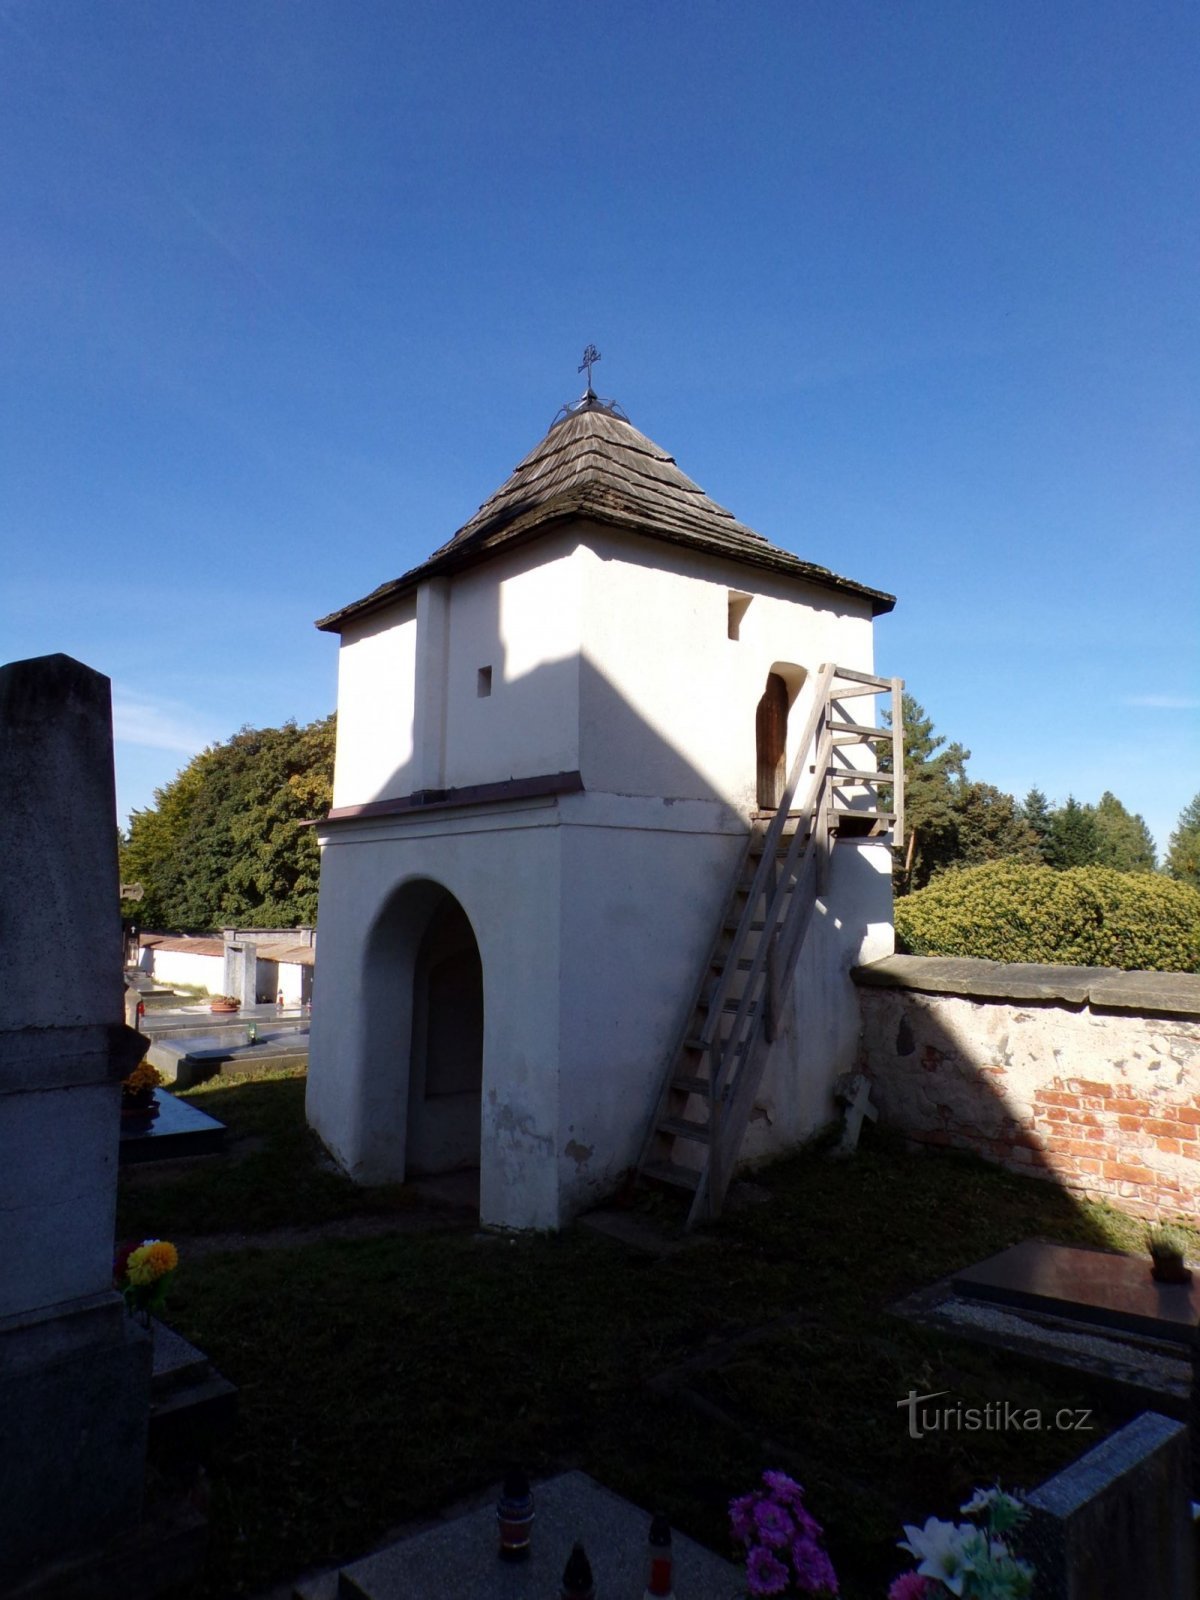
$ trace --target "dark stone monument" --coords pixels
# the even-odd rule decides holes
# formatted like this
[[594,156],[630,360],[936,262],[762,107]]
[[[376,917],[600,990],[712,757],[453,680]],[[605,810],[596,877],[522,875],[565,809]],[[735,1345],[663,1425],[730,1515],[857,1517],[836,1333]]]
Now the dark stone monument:
[[1196,1591],[1189,1481],[1190,1464],[1188,1434],[1184,1425],[1146,1411],[1026,1498],[1032,1516],[1021,1545],[1038,1570],[1034,1591],[1040,1600],[1195,1600]]
[[150,1338],[132,1322],[111,1285],[121,1080],[141,1056],[144,1041],[123,1023],[122,937],[118,906],[117,838],[108,679],[60,654],[0,668],[0,766],[5,794],[0,813],[0,924],[5,973],[0,988],[0,1375],[0,1593],[34,1579],[44,1565],[98,1547],[135,1524],[142,1504],[151,1368]]

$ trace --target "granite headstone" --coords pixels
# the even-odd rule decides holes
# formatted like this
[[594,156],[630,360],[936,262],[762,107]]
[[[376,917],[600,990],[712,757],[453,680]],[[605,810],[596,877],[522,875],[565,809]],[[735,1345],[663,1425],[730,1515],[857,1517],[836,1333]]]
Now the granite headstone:
[[111,1284],[121,1080],[140,1057],[144,1042],[124,1022],[109,681],[69,657],[57,654],[0,668],[0,765],[5,799],[0,811],[0,915],[5,976],[0,984],[0,1368],[0,1593],[33,1577],[44,1564],[96,1546],[136,1522],[142,1500],[151,1362],[149,1338],[132,1324]]

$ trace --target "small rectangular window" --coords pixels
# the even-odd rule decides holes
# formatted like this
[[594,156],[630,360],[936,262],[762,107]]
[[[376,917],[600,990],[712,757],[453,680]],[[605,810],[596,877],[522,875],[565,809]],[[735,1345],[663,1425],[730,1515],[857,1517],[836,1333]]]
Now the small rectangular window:
[[488,665],[477,670],[477,697],[482,698],[490,697],[492,690],[492,667]]
[[739,640],[742,621],[751,602],[752,596],[736,591],[728,591],[728,638],[735,641]]

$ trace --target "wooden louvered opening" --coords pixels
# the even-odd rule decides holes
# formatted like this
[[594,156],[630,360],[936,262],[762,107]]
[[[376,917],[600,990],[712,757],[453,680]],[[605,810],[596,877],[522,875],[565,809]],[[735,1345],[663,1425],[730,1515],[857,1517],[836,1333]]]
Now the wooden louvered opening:
[[786,783],[786,739],[789,702],[787,684],[781,676],[773,672],[768,675],[766,689],[757,706],[756,719],[757,781],[757,803],[760,810],[773,810],[777,808]]

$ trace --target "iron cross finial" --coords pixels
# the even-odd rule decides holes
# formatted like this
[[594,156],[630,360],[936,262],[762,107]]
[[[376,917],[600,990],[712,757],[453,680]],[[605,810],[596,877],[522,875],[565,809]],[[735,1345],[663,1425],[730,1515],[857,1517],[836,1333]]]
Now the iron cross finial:
[[589,392],[592,388],[592,366],[602,358],[594,344],[589,343],[583,353],[582,361],[577,370],[581,372],[587,369],[587,385]]

